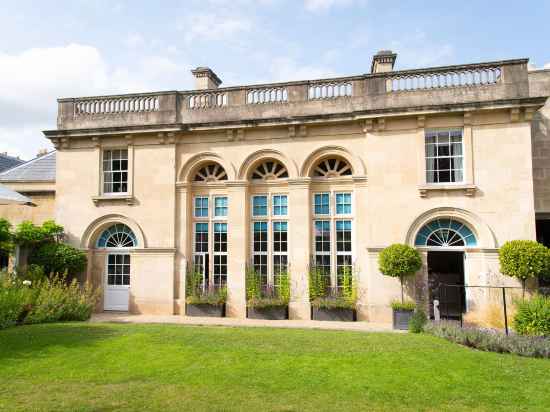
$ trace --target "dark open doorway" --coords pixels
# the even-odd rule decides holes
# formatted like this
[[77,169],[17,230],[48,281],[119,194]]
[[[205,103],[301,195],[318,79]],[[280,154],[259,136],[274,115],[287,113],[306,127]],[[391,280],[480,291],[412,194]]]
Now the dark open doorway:
[[440,303],[439,307],[442,317],[458,319],[465,310],[466,306],[465,287],[444,286],[447,285],[464,285],[464,253],[451,251],[428,251],[428,275],[429,291],[430,315],[433,319],[433,303],[434,299],[438,299]]
[[[537,241],[547,247],[550,247],[550,219],[536,219],[536,229]],[[550,295],[550,278],[539,278],[539,290],[541,293]]]

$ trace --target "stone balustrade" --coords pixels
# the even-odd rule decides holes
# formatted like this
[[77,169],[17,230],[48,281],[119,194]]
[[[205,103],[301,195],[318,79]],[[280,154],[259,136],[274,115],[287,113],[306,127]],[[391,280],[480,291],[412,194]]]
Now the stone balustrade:
[[330,79],[223,88],[200,91],[180,91],[82,98],[59,99],[58,128],[68,130],[136,126],[151,127],[157,125],[237,122],[318,116],[351,115],[365,115],[372,111],[380,112],[396,112],[404,109],[408,111],[441,105],[464,104],[529,97],[529,82],[527,68],[527,59],[505,61],[415,70],[394,71]]

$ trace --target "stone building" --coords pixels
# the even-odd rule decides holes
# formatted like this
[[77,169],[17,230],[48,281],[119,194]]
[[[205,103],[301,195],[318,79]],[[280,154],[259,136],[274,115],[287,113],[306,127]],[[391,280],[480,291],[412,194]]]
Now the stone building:
[[[323,269],[336,287],[346,266],[356,272],[359,291],[358,319],[384,322],[391,320],[390,301],[400,295],[399,281],[379,274],[377,261],[380,250],[393,243],[405,243],[420,249],[425,265],[406,290],[411,297],[426,301],[431,278],[473,285],[515,285],[515,281],[499,274],[498,247],[510,239],[533,239],[550,240],[548,225],[550,214],[550,105],[544,106],[550,93],[550,70],[528,71],[525,59],[399,71],[394,70],[396,55],[386,50],[374,55],[370,74],[328,79],[220,88],[221,80],[209,67],[195,69],[196,90],[58,99],[58,129],[43,132],[56,146],[55,219],[65,227],[69,242],[87,251],[89,262],[86,277],[104,290],[101,309],[164,314],[183,313],[186,269],[192,264],[201,266],[205,282],[228,285],[227,316],[245,317],[245,268],[250,265],[263,274],[266,285],[275,283],[280,268],[288,268],[291,278],[290,318],[309,319],[308,271],[313,265]],[[483,297],[466,295],[466,305],[475,305]]]

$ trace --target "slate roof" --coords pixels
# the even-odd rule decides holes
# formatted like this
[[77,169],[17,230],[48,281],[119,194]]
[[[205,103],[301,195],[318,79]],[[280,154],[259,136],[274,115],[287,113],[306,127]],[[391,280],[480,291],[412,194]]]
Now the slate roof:
[[0,154],[0,173],[4,171],[15,167],[23,163],[24,163],[24,161],[20,159],[1,153]]
[[56,175],[56,151],[52,151],[52,152],[36,158],[13,168],[0,173],[0,182],[29,181],[55,181]]

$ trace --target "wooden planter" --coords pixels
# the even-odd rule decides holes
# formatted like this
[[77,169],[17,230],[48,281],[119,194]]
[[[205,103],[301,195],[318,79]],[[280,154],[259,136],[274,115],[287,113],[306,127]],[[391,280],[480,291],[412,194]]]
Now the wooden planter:
[[328,321],[341,321],[352,322],[357,320],[356,315],[356,310],[347,308],[326,308],[312,307],[311,314],[311,320]]
[[225,317],[225,304],[218,305],[210,304],[186,304],[186,315],[194,317]]
[[393,329],[400,330],[408,330],[409,326],[409,322],[415,310],[393,309]]
[[247,307],[247,318],[253,319],[276,320],[284,320],[288,319],[288,306],[274,306],[270,307]]

